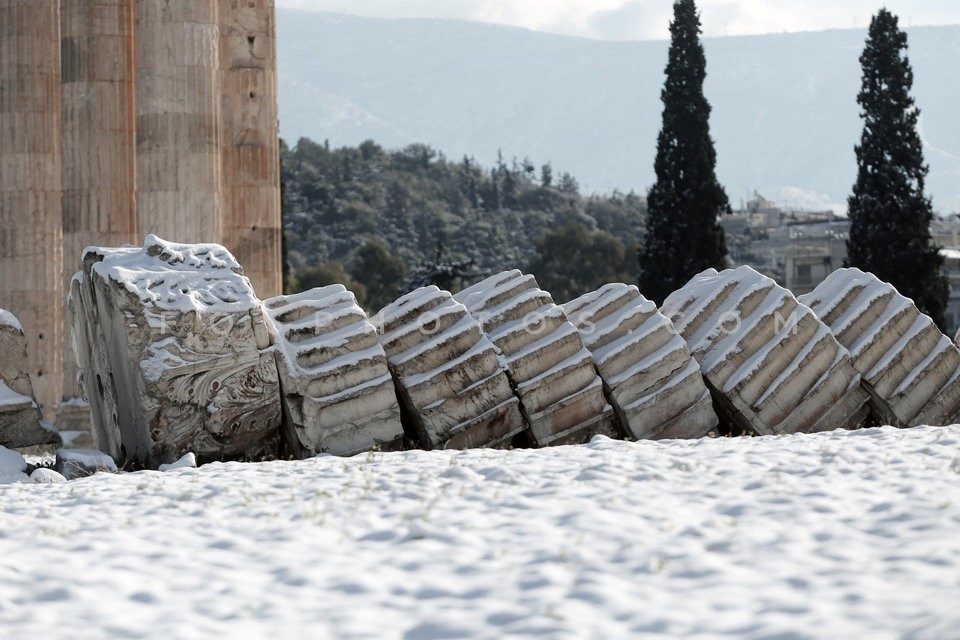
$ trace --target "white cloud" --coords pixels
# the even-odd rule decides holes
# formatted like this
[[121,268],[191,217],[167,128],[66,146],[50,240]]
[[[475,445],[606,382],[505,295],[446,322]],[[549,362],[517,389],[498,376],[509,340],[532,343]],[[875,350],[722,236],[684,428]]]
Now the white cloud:
[[[276,0],[279,7],[341,12],[375,17],[423,17],[464,19],[508,24],[544,31],[604,39],[638,39],[667,38],[673,0]],[[699,0],[704,32],[706,36],[735,35],[842,28],[865,28],[876,11],[884,5],[900,17],[902,26],[960,23],[960,3],[952,0],[804,0]]]
[[663,39],[668,37],[668,26],[672,16],[672,3],[668,1],[634,0],[620,3],[615,9],[594,12],[590,17],[589,30],[583,34],[594,38],[620,40],[632,40]]
[[699,2],[705,32],[709,35],[735,35],[830,29],[835,28],[865,28],[874,14],[883,6],[900,17],[902,26],[933,24],[960,24],[960,5],[954,0],[845,0],[841,3],[833,0],[811,0],[801,3],[791,0],[715,0]]
[[590,24],[593,17],[599,12],[614,10],[625,4],[624,0],[478,0],[472,4],[478,5],[471,15],[472,19],[518,25],[537,30],[579,35],[590,35]]
[[275,0],[278,7],[345,13],[373,17],[400,18],[440,18],[471,19],[468,14],[477,5],[482,4],[481,0]]

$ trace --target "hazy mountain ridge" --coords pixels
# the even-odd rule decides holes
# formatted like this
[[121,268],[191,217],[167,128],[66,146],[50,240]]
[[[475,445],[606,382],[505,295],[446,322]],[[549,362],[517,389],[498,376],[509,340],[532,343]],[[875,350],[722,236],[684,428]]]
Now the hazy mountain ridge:
[[[500,148],[506,158],[526,156],[574,174],[587,189],[646,190],[653,181],[653,162],[661,110],[660,95],[668,42],[608,42],[539,33],[516,28],[443,20],[384,20],[333,14],[278,10],[281,135],[291,143],[303,136],[337,145],[355,144],[369,137],[388,147],[423,141],[454,158],[467,153],[491,167]],[[859,57],[867,33],[863,29],[705,39],[708,70],[705,93],[713,106],[712,131],[718,151],[718,174],[735,206],[755,189],[788,205],[812,207],[844,202],[856,175],[854,150],[861,128],[856,99],[860,81]],[[952,116],[960,95],[955,69],[960,65],[960,26],[908,28],[911,61],[915,72],[914,96],[922,112],[921,126],[930,173],[927,189],[941,212],[960,211],[960,131]]]

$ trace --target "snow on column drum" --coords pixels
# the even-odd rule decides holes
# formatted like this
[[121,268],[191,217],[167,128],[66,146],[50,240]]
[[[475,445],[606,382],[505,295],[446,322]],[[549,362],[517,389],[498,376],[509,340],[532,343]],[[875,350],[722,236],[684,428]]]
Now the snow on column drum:
[[56,432],[42,427],[40,411],[35,399],[31,380],[29,374],[29,365],[26,336],[18,320],[8,311],[0,309],[0,446],[13,448],[60,442]]
[[714,395],[722,418],[733,431],[753,432],[763,435],[860,427],[868,414],[867,394],[860,385],[860,376],[851,363],[849,353],[809,308],[798,303],[793,294],[748,266],[718,272],[712,269],[704,271],[666,299],[661,309],[686,341],[692,354],[700,363],[704,378]]
[[960,418],[960,350],[938,329],[929,316],[920,313],[913,301],[899,294],[893,286],[855,268],[836,270],[812,292],[798,299],[809,306],[831,329],[837,338],[851,353],[853,364],[863,376],[863,384],[870,393],[880,421],[898,426],[935,425],[955,424]]
[[324,453],[351,455],[376,448],[390,450],[402,448],[403,438],[399,405],[384,351],[379,343],[376,329],[359,306],[353,294],[338,284],[288,296],[281,296],[263,301],[272,324],[284,409],[282,444],[285,453],[300,457]]
[[277,371],[261,304],[232,255],[223,246],[212,244],[184,245],[171,243],[148,235],[143,248],[91,248],[84,257],[84,271],[72,282],[71,309],[85,392],[92,408],[96,445],[119,461],[152,467],[173,461],[190,451],[202,460],[275,454],[281,415]]
[[695,438],[704,436],[718,425],[710,393],[703,381],[698,362],[692,357],[684,340],[678,336],[671,322],[658,311],[654,303],[642,296],[636,286],[616,282],[562,305],[568,316],[578,329],[606,386],[607,394],[621,422],[636,439],[675,438]]
[[530,428],[530,433],[535,445],[584,442],[596,434],[617,435],[612,413],[604,395],[601,381],[574,325],[569,322],[562,308],[555,304],[550,294],[540,289],[534,277],[513,269],[488,278],[456,294],[453,298],[462,303],[480,323],[488,338],[500,349]]
[[443,448],[463,449],[486,446],[506,446],[526,427],[516,398],[493,344],[483,333],[479,324],[468,312],[465,306],[454,300],[449,292],[430,286],[415,290],[387,306],[374,318],[405,415],[405,428],[418,445],[426,449]]

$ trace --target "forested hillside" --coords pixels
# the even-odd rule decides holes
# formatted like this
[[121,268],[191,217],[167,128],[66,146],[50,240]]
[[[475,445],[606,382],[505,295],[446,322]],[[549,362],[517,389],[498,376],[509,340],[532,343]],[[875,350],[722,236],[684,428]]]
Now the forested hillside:
[[301,138],[293,149],[281,142],[282,179],[284,186],[284,224],[288,267],[287,290],[296,291],[333,282],[345,282],[367,308],[374,312],[410,288],[429,282],[456,289],[490,273],[517,267],[536,275],[542,287],[552,292],[559,303],[611,281],[636,282],[636,249],[643,230],[644,199],[636,194],[581,195],[576,178],[565,172],[555,173],[550,164],[536,165],[529,159],[501,159],[492,167],[483,167],[469,157],[454,162],[428,146],[417,144],[390,151],[369,140],[356,147],[335,148]]
[[[292,143],[301,137],[355,145],[368,138],[392,148],[420,141],[445,151],[452,159],[467,154],[492,167],[500,148],[506,157],[529,155],[570,172],[589,190],[633,189],[642,194],[655,182],[653,161],[662,112],[661,93],[668,54],[668,41],[614,42],[567,37],[495,25],[443,20],[385,19],[281,9],[277,15],[281,135]],[[860,56],[868,33],[863,29],[703,39],[708,69],[703,91],[711,106],[711,132],[717,148],[717,174],[735,207],[758,191],[789,208],[843,211],[857,172],[853,150],[861,129],[856,98],[860,83]],[[926,185],[936,211],[960,211],[960,128],[955,125],[960,86],[956,79],[960,58],[960,26],[908,28],[910,60],[915,73],[914,96],[921,111],[921,132],[930,169]]]

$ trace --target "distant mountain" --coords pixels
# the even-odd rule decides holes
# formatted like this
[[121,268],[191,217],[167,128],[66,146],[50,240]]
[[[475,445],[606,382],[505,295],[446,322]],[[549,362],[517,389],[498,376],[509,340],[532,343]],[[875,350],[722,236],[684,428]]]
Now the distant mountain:
[[[300,136],[344,146],[370,138],[389,148],[422,141],[456,159],[468,153],[490,167],[501,149],[505,158],[524,157],[573,174],[586,190],[646,190],[654,180],[653,161],[661,111],[660,96],[668,42],[606,42],[540,33],[514,28],[445,20],[387,20],[279,9],[280,134],[292,145]],[[786,206],[810,208],[843,207],[855,177],[854,147],[862,130],[856,102],[860,79],[859,59],[866,30],[833,31],[705,39],[708,77],[704,91],[713,107],[712,130],[718,153],[718,174],[735,206],[756,190]],[[960,99],[960,26],[909,28],[909,53],[915,72],[914,96],[922,112],[921,125],[930,172],[928,186],[935,208],[944,213],[960,211],[960,127],[957,116]]]

